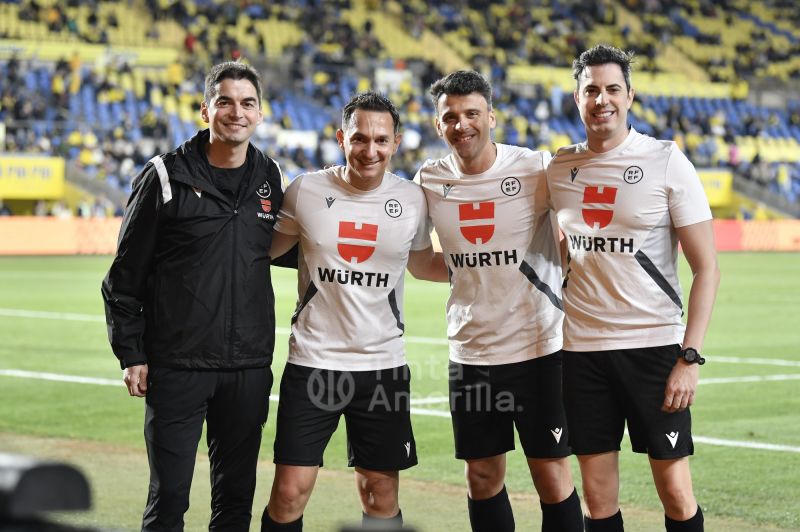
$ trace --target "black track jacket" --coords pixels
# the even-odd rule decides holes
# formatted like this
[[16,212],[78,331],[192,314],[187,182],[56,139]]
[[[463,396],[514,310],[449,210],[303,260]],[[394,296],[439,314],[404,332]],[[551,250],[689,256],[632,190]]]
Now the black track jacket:
[[204,129],[174,152],[154,157],[135,179],[120,231],[117,254],[102,286],[109,340],[122,368],[140,364],[192,369],[225,369],[263,367],[271,364],[275,337],[274,296],[271,281],[269,251],[274,223],[283,198],[281,173],[276,163],[250,144],[247,153],[248,171],[240,188],[238,199],[234,203],[215,188],[204,148],[209,138],[209,131]]

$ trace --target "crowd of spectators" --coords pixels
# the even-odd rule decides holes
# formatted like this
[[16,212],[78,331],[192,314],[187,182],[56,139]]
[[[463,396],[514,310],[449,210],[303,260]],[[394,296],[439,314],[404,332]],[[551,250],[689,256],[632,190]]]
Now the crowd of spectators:
[[[729,82],[769,73],[787,79],[800,80],[800,64],[791,60],[800,56],[800,33],[796,30],[800,25],[800,11],[795,0],[763,0],[758,7],[745,0],[624,0],[623,4],[639,15],[643,23],[643,34],[658,36],[661,44],[670,44],[676,36],[692,37],[680,48],[710,75],[712,81],[722,81]],[[772,13],[775,17],[759,18],[757,13]],[[705,46],[711,47],[713,53],[697,50]],[[709,21],[713,23],[713,28],[705,28]]]
[[66,7],[76,7],[81,2],[70,0],[64,3],[60,2],[53,2],[41,3],[36,0],[25,0],[19,3],[18,17],[21,21],[32,22],[43,22],[50,32],[57,33],[66,32],[80,41],[95,44],[109,44],[108,29],[119,27],[119,21],[113,13],[102,19],[95,10],[90,10],[86,15],[85,24],[80,24],[78,19]]
[[[131,176],[155,153],[167,151],[191,129],[200,126],[198,112],[175,134],[176,123],[160,101],[167,96],[196,111],[202,96],[202,73],[208,65],[222,60],[264,58],[267,46],[258,31],[254,49],[238,41],[232,28],[244,19],[250,28],[257,20],[276,19],[298,25],[304,36],[283,49],[283,70],[268,70],[265,77],[266,121],[254,138],[269,156],[277,158],[288,176],[343,161],[335,139],[341,105],[349,93],[373,86],[375,66],[412,69],[416,82],[392,88],[390,94],[403,113],[405,136],[403,146],[394,160],[394,172],[410,179],[424,158],[440,155],[444,149],[433,128],[433,110],[426,89],[442,72],[430,60],[393,60],[386,58],[386,50],[369,19],[355,28],[342,14],[352,7],[349,0],[332,2],[312,1],[238,2],[141,0],[153,20],[173,20],[186,29],[180,61],[166,68],[166,76],[146,77],[144,91],[135,95],[135,105],[118,105],[112,121],[100,127],[75,114],[75,95],[86,89],[100,102],[124,104],[132,89],[121,82],[135,67],[124,61],[87,65],[76,54],[50,65],[12,57],[0,66],[0,116],[6,126],[4,151],[50,153],[65,157],[85,173],[124,191],[129,189]],[[514,89],[505,84],[506,69],[515,63],[567,66],[569,59],[588,45],[584,40],[598,25],[613,29],[619,24],[610,2],[602,1],[580,6],[562,2],[547,6],[547,19],[536,19],[542,2],[490,2],[482,0],[403,2],[399,22],[412,37],[430,30],[441,36],[453,35],[468,44],[466,62],[491,77],[496,89],[495,107],[504,125],[495,132],[498,141],[550,149],[581,139],[580,122],[570,93],[552,85]],[[775,126],[800,128],[800,103],[793,104],[786,113],[745,110],[737,123],[729,121],[723,111],[686,113],[684,101],[674,97],[665,112],[654,112],[645,95],[634,105],[633,116],[647,133],[675,140],[698,167],[727,166],[794,202],[800,194],[800,165],[767,161],[761,155],[746,159],[737,145],[737,138],[771,136]],[[618,43],[638,53],[639,67],[657,71],[656,50],[668,42],[678,29],[674,17],[654,16],[682,12],[693,15],[733,17],[741,3],[691,2],[680,0],[625,0],[625,4],[641,13],[646,40],[626,26],[615,30]],[[18,16],[46,22],[53,32],[89,27],[79,38],[93,44],[105,28],[120,23],[108,14],[75,24],[68,11],[80,0],[41,6],[34,0],[22,0]],[[309,104],[320,117],[315,145],[280,142],[279,131],[297,129],[283,97],[289,92],[294,106]],[[368,7],[379,8],[379,2],[367,2]],[[156,31],[149,38],[160,39]]]

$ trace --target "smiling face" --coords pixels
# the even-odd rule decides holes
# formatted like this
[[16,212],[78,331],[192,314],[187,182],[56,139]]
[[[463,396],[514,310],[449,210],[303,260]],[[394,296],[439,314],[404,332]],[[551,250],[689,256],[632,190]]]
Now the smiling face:
[[596,152],[603,152],[612,149],[623,142],[627,135],[627,113],[632,104],[634,96],[633,88],[628,91],[621,67],[615,63],[606,63],[585,67],[579,79],[579,88],[573,94],[585,127],[589,148]]
[[392,155],[397,151],[402,137],[394,133],[394,122],[391,114],[386,111],[371,111],[360,109],[356,109],[348,121],[345,129],[339,129],[336,134],[339,145],[344,152],[346,163],[346,178],[350,184],[361,190],[371,190],[379,186],[390,163]]
[[256,127],[262,120],[262,114],[259,97],[255,87],[248,79],[233,79],[227,78],[220,81],[217,85],[216,95],[208,102],[201,103],[201,116],[204,122],[209,124],[211,144],[218,142],[233,147],[247,144]]
[[437,132],[445,141],[450,148],[461,170],[469,175],[483,172],[489,169],[494,161],[496,152],[491,141],[491,131],[496,125],[496,119],[485,98],[477,92],[464,95],[449,94],[442,94],[438,99],[436,124]]

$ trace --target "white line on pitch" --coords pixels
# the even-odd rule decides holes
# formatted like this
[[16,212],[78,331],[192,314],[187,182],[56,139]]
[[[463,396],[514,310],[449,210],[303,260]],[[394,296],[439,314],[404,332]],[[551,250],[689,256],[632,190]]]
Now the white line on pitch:
[[449,401],[447,397],[435,396],[427,397],[415,399],[412,398],[411,403],[412,405],[435,404],[447,403]]
[[[63,313],[4,308],[0,308],[0,316],[12,317],[77,321],[105,322],[104,316],[72,313]],[[792,367],[800,367],[800,361],[767,358],[743,357],[709,356],[709,362],[741,364],[768,365]],[[436,345],[447,345],[447,340],[443,338],[435,338],[411,336],[405,336],[406,342],[413,343]],[[280,334],[289,334],[289,329],[278,327],[275,331]]]
[[776,451],[800,453],[800,447],[766,443],[720,439],[701,436],[692,435],[692,439],[696,442],[712,445],[729,447],[753,449],[758,450]]
[[[99,378],[68,375],[20,370],[8,369],[0,369],[0,376],[16,377],[50,381],[84,384],[88,384],[117,387],[124,389],[125,386],[121,378],[117,380],[113,379]],[[270,395],[270,400],[277,401],[278,395]]]
[[105,322],[104,316],[72,313],[61,313],[42,311],[37,311],[17,309],[0,308],[0,316],[41,319],[49,319],[71,321]]
[[[5,376],[74,383],[123,387],[121,380],[117,380],[57,374],[8,369],[0,369],[0,376]],[[800,447],[767,443],[729,440],[700,436],[692,436],[696,442],[712,445],[770,451],[800,453]],[[451,417],[449,411],[418,408],[412,408],[412,414],[445,418]],[[436,401],[446,402],[446,398],[434,398],[412,399],[412,404],[431,404]],[[270,395],[270,401],[278,401],[278,395]]]
[[721,363],[742,364],[765,365],[783,366],[792,367],[800,367],[800,361],[791,360],[773,359],[768,358],[764,359],[753,357],[736,357],[714,356],[709,358],[709,363],[717,362]]
[[[10,369],[0,369],[0,376],[15,377],[41,380],[82,384],[89,384],[125,388],[122,380],[78,376]],[[449,411],[441,411],[425,409],[419,409],[413,408],[412,412],[417,414],[444,417],[450,417]],[[447,402],[447,398],[434,397],[434,398],[411,399],[411,404],[427,404]],[[279,395],[270,395],[270,400],[274,401],[278,401]]]
[[[18,370],[0,370],[0,375],[5,376],[84,384],[90,384],[108,386],[123,387],[120,380],[76,376]],[[756,442],[729,440],[699,436],[692,436],[696,442],[711,445],[773,451],[800,453],[800,447]],[[416,408],[412,408],[413,414],[437,417],[450,418],[450,412],[446,411]],[[446,402],[448,398],[427,398],[416,401],[412,399],[412,404],[429,404],[435,402]],[[278,395],[271,395],[269,400],[278,401]]]
[[[0,308],[0,316],[22,318],[45,319],[72,321],[105,322],[105,317],[98,315],[71,313],[64,313],[44,311],[37,311],[20,309]],[[406,342],[419,344],[438,345],[447,345],[447,338],[432,338],[412,336],[405,336]],[[291,329],[280,327],[276,327],[276,333],[289,335]]]
[[9,369],[0,369],[0,376],[16,377],[43,380],[51,381],[98,385],[105,386],[123,386],[122,379],[117,380],[80,376],[57,374],[51,373]]
[[759,375],[751,376],[729,377],[710,378],[700,379],[698,384],[718,384],[741,383],[776,381],[800,380],[800,374],[778,374],[774,375]]
[[[417,408],[411,407],[411,413],[421,415],[435,417],[451,418],[450,411]],[[413,399],[412,402],[413,405]]]
[[[0,316],[25,318],[73,321],[105,322],[104,316],[85,314],[27,310],[21,309],[0,308]],[[759,365],[767,365],[789,367],[800,367],[800,361],[768,358],[744,357],[711,356],[708,360],[712,363],[748,364]],[[412,343],[439,345],[447,345],[447,340],[443,338],[435,338],[411,336],[405,336],[405,340]],[[741,377],[748,380],[727,380],[718,382],[750,382],[757,381],[759,377]],[[278,327],[275,331],[280,334],[289,334],[289,329]],[[701,383],[713,383],[714,379],[701,379]],[[779,381],[788,379],[775,379]]]
[[[89,384],[124,388],[124,384],[121,378],[117,380],[113,379],[100,378],[69,375],[21,370],[9,369],[0,369],[0,376],[24,378],[51,381],[82,384]],[[412,400],[411,404],[426,404],[427,399]],[[278,401],[279,396],[274,394],[269,396],[271,401]],[[445,403],[448,400],[444,398]],[[445,413],[449,416],[449,412]],[[434,398],[438,401],[439,398]]]
[[[122,386],[121,380],[52,373],[10,369],[0,369],[0,376],[18,377],[53,381],[110,386]],[[733,377],[712,378],[700,379],[699,384],[722,384],[779,381],[800,380],[800,374],[778,374],[774,375],[760,375]],[[448,402],[448,398],[440,396],[412,398],[411,405],[443,404]]]

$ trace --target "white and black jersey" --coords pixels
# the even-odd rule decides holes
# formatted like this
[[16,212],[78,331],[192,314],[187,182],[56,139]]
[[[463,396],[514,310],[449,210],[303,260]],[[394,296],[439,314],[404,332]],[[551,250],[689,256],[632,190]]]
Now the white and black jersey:
[[363,191],[352,187],[344,178],[345,166],[332,168],[299,176],[288,186],[275,230],[299,237],[298,303],[292,321],[288,361],[293,364],[325,369],[357,371],[393,368],[405,365],[403,306],[403,280],[409,252],[431,246],[424,195],[418,185],[386,172],[378,189]]
[[562,348],[561,330],[563,315],[560,289],[561,275],[556,224],[548,206],[544,170],[550,158],[550,153],[496,143],[497,156],[493,166],[484,173],[473,175],[462,174],[452,154],[438,160],[428,160],[418,172],[417,178],[423,187],[433,225],[438,235],[451,276],[451,290],[447,305],[448,334],[451,361],[473,365],[496,365],[520,362],[552,353]]
[[565,238],[569,257],[563,291],[565,308],[564,343],[568,351],[587,351],[652,347],[682,342],[684,326],[681,320],[684,306],[677,270],[678,241],[675,228],[710,220],[711,212],[702,185],[694,168],[674,142],[657,140],[631,129],[624,143],[606,153],[594,153],[583,143],[560,149],[547,168],[547,180],[552,203]]

